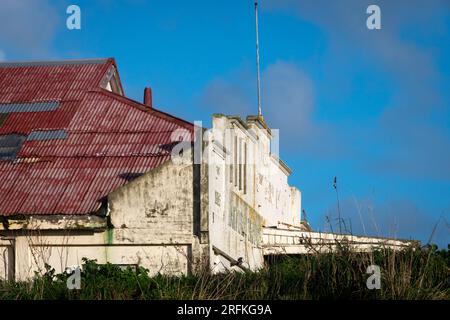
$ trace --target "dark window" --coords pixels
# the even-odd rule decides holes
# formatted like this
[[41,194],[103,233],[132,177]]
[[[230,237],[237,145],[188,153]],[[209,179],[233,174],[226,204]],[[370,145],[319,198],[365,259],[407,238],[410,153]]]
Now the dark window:
[[13,160],[15,159],[17,154],[20,150],[24,141],[26,140],[26,136],[22,135],[15,134],[11,134],[9,135],[1,135],[0,138],[0,160]]
[[6,120],[6,119],[8,115],[7,113],[0,113],[0,127],[3,125]]
[[239,190],[242,190],[242,138],[239,138],[239,143],[238,150],[239,154],[238,159],[238,171],[239,169],[238,176],[238,184]]
[[245,195],[247,192],[247,161],[248,163],[247,156],[247,144],[248,143],[244,142],[244,155],[243,172],[243,186],[244,184],[243,191]]
[[233,143],[233,139],[234,138],[230,137],[230,145],[231,143],[230,150],[231,154],[230,157],[232,158],[230,162],[231,162],[230,167],[230,183],[233,183],[234,171],[234,164],[233,166],[234,160],[234,156],[233,152],[234,148]]
[[238,139],[236,135],[234,138],[234,185],[237,186],[238,184]]

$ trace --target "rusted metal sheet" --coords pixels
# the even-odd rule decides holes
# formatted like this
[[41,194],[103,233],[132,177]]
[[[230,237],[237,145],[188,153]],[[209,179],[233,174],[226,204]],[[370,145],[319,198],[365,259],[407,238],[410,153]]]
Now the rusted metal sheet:
[[[24,142],[14,161],[0,161],[0,215],[61,214],[80,215],[94,213],[100,208],[103,199],[114,190],[128,182],[131,177],[136,177],[170,160],[171,135],[174,130],[181,129],[192,132],[193,124],[156,110],[147,108],[143,104],[101,89],[100,84],[110,66],[117,68],[113,59],[104,59],[91,62],[0,64],[0,106],[9,112],[0,129],[0,137],[15,133],[29,138]],[[51,108],[41,107],[50,101],[54,101]]]

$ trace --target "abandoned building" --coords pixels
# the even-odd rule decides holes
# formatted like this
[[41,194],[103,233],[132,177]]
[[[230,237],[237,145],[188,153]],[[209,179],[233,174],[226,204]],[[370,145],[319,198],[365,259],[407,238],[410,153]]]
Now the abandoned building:
[[304,242],[326,244],[342,238],[360,248],[370,248],[381,244],[402,247],[410,244],[406,241],[316,233],[301,218],[301,193],[297,188],[289,186],[288,180],[291,170],[271,150],[271,131],[260,115],[245,118],[213,114],[212,129],[208,130],[154,108],[150,88],[145,88],[143,103],[125,97],[115,60],[110,58],[90,60],[8,63],[0,63],[0,279],[21,280],[29,278],[49,264],[59,272],[82,263],[83,257],[124,266],[143,266],[152,273],[187,274],[205,266],[216,272],[232,269],[255,270],[264,266],[264,255],[285,253],[296,254],[308,252]]

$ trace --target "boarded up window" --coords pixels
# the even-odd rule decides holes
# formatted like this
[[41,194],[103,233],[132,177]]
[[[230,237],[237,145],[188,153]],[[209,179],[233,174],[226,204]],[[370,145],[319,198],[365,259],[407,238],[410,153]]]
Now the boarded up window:
[[17,154],[20,150],[24,141],[26,140],[26,136],[15,134],[12,134],[8,135],[4,135],[0,136],[0,160],[13,160],[15,159]]

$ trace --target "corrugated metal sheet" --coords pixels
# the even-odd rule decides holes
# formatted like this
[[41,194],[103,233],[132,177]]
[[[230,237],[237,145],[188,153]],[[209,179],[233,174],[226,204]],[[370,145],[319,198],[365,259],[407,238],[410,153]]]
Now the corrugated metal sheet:
[[0,70],[0,103],[22,103],[31,102],[54,101],[82,100],[87,90],[97,87],[109,66],[114,62],[111,58],[102,63],[74,64],[63,64],[59,63],[55,65],[47,64],[26,63],[20,64],[3,64]]
[[116,65],[111,58],[101,63],[74,64],[46,64],[0,67],[0,102],[23,104],[42,101],[59,101],[59,108],[50,111],[10,112],[0,128],[0,135],[15,133],[30,137],[23,144],[15,161],[0,161],[0,215],[37,214],[88,214],[96,212],[100,207],[102,201],[109,193],[128,182],[133,177],[151,170],[170,159],[171,134],[174,130],[185,129],[187,137],[191,138],[193,128],[192,124],[154,109],[150,110],[141,104],[99,88],[100,83],[110,66]]
[[73,65],[100,64],[104,64],[108,62],[108,59],[102,58],[96,59],[83,59],[73,60],[51,61],[30,61],[4,62],[0,63],[0,68],[5,67],[15,67],[34,66],[32,67],[41,66],[54,66]]
[[38,112],[51,111],[56,110],[59,106],[59,101],[51,101],[49,102],[42,102],[20,103],[16,103],[0,104],[0,113],[7,113],[28,112]]

